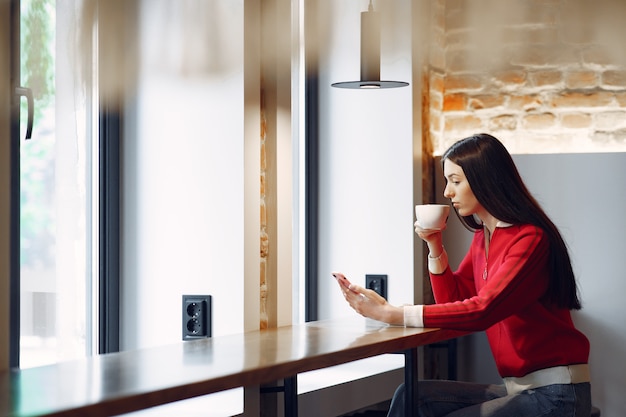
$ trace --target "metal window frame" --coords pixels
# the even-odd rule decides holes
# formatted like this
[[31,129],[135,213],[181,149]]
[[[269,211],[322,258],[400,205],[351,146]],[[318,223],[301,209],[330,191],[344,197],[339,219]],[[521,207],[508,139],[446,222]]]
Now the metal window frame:
[[11,107],[10,112],[10,226],[10,294],[9,367],[14,368],[19,367],[20,355],[20,249],[20,110],[20,97],[15,94],[16,89],[20,83],[20,0],[11,0],[10,9],[10,53],[11,57],[10,74]]
[[99,123],[99,243],[98,263],[99,279],[97,284],[98,288],[98,354],[117,352],[120,348],[120,214],[121,164],[121,140],[123,132],[123,120],[120,109],[113,109],[106,103],[101,103]]
[[305,321],[315,321],[319,318],[318,264],[319,256],[318,252],[319,242],[318,228],[319,224],[319,77],[317,49],[310,43],[318,41],[317,30],[317,5],[305,1],[305,52],[304,80],[305,108],[304,112],[305,136],[305,153],[304,157],[305,171],[304,211],[305,221],[304,237],[305,247],[304,261],[305,265],[304,292],[305,314]]

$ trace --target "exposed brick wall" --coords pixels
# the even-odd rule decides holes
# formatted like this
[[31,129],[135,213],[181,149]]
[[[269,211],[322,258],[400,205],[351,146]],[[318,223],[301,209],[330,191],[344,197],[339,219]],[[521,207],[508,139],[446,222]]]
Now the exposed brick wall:
[[429,66],[429,133],[435,153],[439,154],[456,140],[477,132],[489,132],[503,140],[511,152],[519,153],[626,151],[626,52],[622,44],[626,31],[614,16],[626,16],[626,1],[601,0],[590,2],[566,0],[437,0],[433,3]]
[[[260,314],[259,329],[267,329],[269,326],[268,299],[268,266],[270,235],[268,231],[268,224],[267,201],[268,197],[267,182],[267,145],[267,121],[264,106],[261,111],[260,141],[261,145],[260,156],[260,270]],[[262,107],[266,103],[262,101]]]

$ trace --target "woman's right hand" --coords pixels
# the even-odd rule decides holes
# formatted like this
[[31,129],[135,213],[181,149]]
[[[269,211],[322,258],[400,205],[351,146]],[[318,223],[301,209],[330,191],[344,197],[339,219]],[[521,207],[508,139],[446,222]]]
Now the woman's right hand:
[[442,230],[444,229],[439,230],[429,229],[424,229],[420,226],[418,220],[414,224],[416,234],[423,240],[428,244],[429,250],[432,254],[436,254],[441,252],[443,246],[442,235]]
[[443,229],[425,229],[421,227],[418,221],[415,221],[414,226],[416,234],[422,239],[427,242],[431,240],[436,237],[437,233],[441,238],[441,233]]

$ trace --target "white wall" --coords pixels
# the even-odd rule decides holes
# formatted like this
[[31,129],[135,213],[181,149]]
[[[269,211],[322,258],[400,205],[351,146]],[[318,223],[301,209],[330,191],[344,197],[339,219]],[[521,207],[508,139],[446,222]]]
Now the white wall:
[[[133,112],[129,113],[128,139],[124,146],[124,247],[123,264],[122,349],[129,349],[180,341],[180,298],[183,293],[208,293],[214,296],[214,335],[242,330],[243,200],[244,151],[243,136],[244,83],[243,76],[243,2],[212,2],[222,4],[220,20],[229,24],[219,28],[230,47],[208,51],[208,55],[232,52],[219,62],[227,62],[229,67],[203,72],[202,58],[191,55],[199,50],[179,50],[178,44],[190,39],[182,22],[198,22],[165,0],[141,9],[141,67]],[[331,82],[359,79],[360,13],[367,9],[367,1],[328,1],[332,27],[320,76],[321,127],[320,144],[321,176],[320,180],[321,248],[320,264],[321,318],[354,313],[347,308],[329,272],[336,269],[344,270],[355,282],[362,282],[366,273],[389,274],[389,299],[395,303],[413,301],[413,182],[412,94],[411,87],[376,91],[359,91],[331,88]],[[381,78],[411,81],[409,0],[396,0],[391,10],[384,12]]]
[[[145,3],[140,13],[140,66],[134,109],[129,115],[124,149],[123,242],[121,349],[131,349],[181,341],[181,295],[186,294],[209,294],[213,296],[213,335],[243,331],[244,236],[244,91],[243,68],[243,1],[211,2],[211,12],[176,6],[173,2]],[[202,22],[192,13],[213,17],[229,24],[210,28],[211,32],[204,32]],[[197,35],[207,42],[204,49],[179,47]],[[220,45],[220,39],[228,39],[227,43]]]
[[[626,362],[623,357],[626,343],[626,307],[622,299],[626,293],[626,282],[624,278],[626,245],[624,238],[626,223],[624,212],[626,205],[626,188],[622,183],[626,170],[626,153],[603,154],[514,155],[515,162],[526,184],[559,228],[569,247],[575,273],[578,281],[584,309],[572,313],[575,323],[591,340],[591,354],[590,359],[593,403],[600,408],[603,417],[620,417],[626,415],[626,398],[623,394],[626,383]],[[461,341],[466,350],[459,355],[460,374],[463,379],[495,382],[499,381],[484,334]],[[456,218],[451,217],[451,223],[444,237],[447,247],[451,252],[451,265],[457,265],[469,245],[471,234],[463,229]],[[437,192],[443,192],[443,179],[439,174]]]
[[[331,87],[334,82],[360,80],[360,12],[367,10],[367,1],[327,0],[319,8],[329,12],[324,22],[326,43],[320,45],[321,58],[319,83],[320,112],[319,163],[319,258],[318,269],[319,319],[357,315],[345,302],[330,272],[337,270],[342,271],[355,283],[365,285],[365,274],[388,274],[388,301],[398,304],[413,302],[414,286],[414,254],[413,207],[414,203],[413,162],[414,155],[412,86],[385,90],[350,90]],[[411,1],[395,0],[386,4],[390,9],[382,12],[381,79],[411,82]],[[402,377],[401,371],[377,374],[388,357],[375,357],[358,366],[370,370],[375,376],[331,389],[308,393],[302,399],[303,404],[338,404],[346,411],[360,408],[390,398]],[[336,372],[351,372],[347,369],[329,369],[318,372],[328,381],[337,381]],[[304,412],[308,415],[324,413],[319,406]],[[399,368],[396,363],[384,369]],[[375,7],[384,3],[375,1]]]
[[[137,85],[126,120],[123,169],[121,323],[120,349],[125,350],[179,342],[182,337],[182,294],[210,294],[212,298],[212,332],[214,336],[245,331],[245,265],[244,226],[249,213],[245,213],[245,161],[251,149],[244,149],[246,122],[244,98],[244,16],[243,1],[224,0],[200,3],[180,3],[168,0],[148,0],[141,3],[139,37],[140,65]],[[239,414],[243,408],[243,390],[235,389],[130,414],[134,416],[204,415],[221,416]],[[256,185],[251,216],[259,222],[258,166],[253,180]],[[258,149],[258,134],[253,139]],[[259,294],[257,287],[247,289]],[[258,245],[258,238],[251,245]]]
[[[393,303],[413,302],[413,181],[412,92],[411,87],[381,90],[350,90],[331,87],[331,82],[359,80],[360,13],[367,10],[367,2],[356,2],[351,0],[333,1],[328,4],[331,11],[329,25],[329,44],[319,47],[327,56],[322,60],[320,78],[320,105],[319,264],[319,319],[355,314],[345,303],[330,272],[336,270],[343,271],[353,282],[364,285],[366,274],[387,274],[389,299]],[[403,34],[398,37],[383,23],[381,79],[411,81],[410,42],[410,1],[394,0],[390,15],[382,16],[382,22],[394,21],[394,29]]]

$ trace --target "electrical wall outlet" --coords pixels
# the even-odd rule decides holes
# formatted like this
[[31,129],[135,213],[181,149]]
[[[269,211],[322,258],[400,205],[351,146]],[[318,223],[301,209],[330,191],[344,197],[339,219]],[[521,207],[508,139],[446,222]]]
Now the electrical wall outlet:
[[182,295],[182,340],[190,340],[211,337],[212,330],[211,303],[211,295]]
[[372,275],[368,274],[366,277],[366,288],[373,290],[383,297],[383,298],[387,299],[387,275]]

